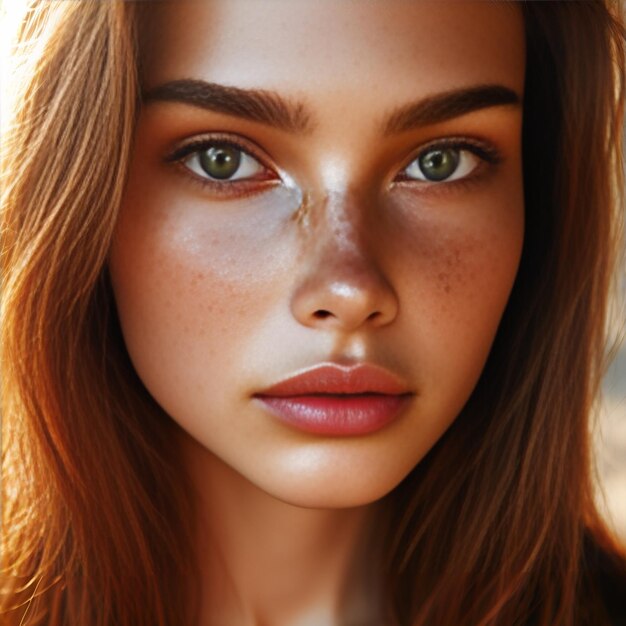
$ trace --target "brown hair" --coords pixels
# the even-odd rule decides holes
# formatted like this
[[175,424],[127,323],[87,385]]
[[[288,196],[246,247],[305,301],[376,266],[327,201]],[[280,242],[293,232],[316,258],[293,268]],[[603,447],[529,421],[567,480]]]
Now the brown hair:
[[[0,345],[2,364],[2,566],[0,614],[7,625],[172,626],[183,623],[194,607],[186,607],[184,590],[195,578],[189,526],[194,504],[179,459],[167,443],[173,423],[149,396],[129,363],[116,317],[106,263],[126,175],[135,119],[140,103],[137,70],[136,4],[113,0],[106,2],[32,2],[15,50],[14,104],[2,133],[2,280]],[[462,413],[421,463],[387,497],[390,512],[384,572],[392,620],[403,626],[511,625],[529,622],[544,625],[608,624],[593,570],[587,566],[590,545],[624,568],[623,553],[599,516],[594,499],[590,420],[604,365],[607,299],[617,257],[623,182],[622,137],[624,106],[624,21],[618,1],[586,0],[579,2],[523,2],[527,47],[523,148],[527,231],[520,271],[483,375]]]

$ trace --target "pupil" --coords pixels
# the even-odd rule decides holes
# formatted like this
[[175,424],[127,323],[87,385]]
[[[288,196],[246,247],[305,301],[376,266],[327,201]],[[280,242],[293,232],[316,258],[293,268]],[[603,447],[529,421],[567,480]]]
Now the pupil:
[[234,175],[239,167],[241,159],[241,152],[236,148],[228,146],[221,146],[219,147],[211,147],[200,153],[200,164],[204,171],[210,176],[217,179],[226,179]]
[[426,178],[437,181],[442,180],[452,175],[458,165],[459,159],[459,154],[457,150],[449,149],[443,150],[434,150],[428,152],[420,158],[420,166]]

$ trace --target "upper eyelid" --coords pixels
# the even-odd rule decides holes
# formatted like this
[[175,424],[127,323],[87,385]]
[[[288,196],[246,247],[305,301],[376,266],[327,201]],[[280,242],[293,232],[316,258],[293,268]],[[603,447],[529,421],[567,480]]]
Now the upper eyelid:
[[471,152],[480,159],[496,164],[503,160],[502,152],[491,142],[480,139],[470,136],[459,135],[439,138],[427,142],[412,150],[409,157],[403,161],[403,165],[401,170],[405,169],[419,157],[431,150],[439,148],[451,148],[455,147],[460,150],[467,150]]
[[186,157],[198,152],[204,147],[211,144],[216,144],[229,145],[244,152],[256,160],[264,167],[269,170],[276,171],[278,168],[270,163],[271,159],[261,154],[261,149],[254,146],[253,142],[239,135],[224,134],[219,132],[211,134],[196,136],[180,143],[164,157],[166,162],[174,162],[183,160]]
[[[456,135],[434,139],[423,144],[411,152],[410,156],[402,163],[390,184],[393,186],[398,185],[409,185],[424,188],[435,193],[445,193],[453,188],[469,184],[482,178],[488,171],[500,166],[505,159],[504,154],[499,146],[488,140],[469,135]],[[402,178],[403,172],[422,155],[432,150],[442,147],[446,148],[453,147],[461,151],[468,151],[479,160],[478,165],[467,175],[451,180],[432,181],[413,178]]]
[[[230,145],[244,152],[256,160],[265,168],[280,176],[278,167],[268,162],[268,158],[260,154],[261,148],[256,147],[255,143],[243,136],[226,133],[215,132],[193,137],[179,144],[164,157],[166,162],[180,162],[186,157],[200,151],[204,146],[214,143]],[[500,151],[490,142],[470,136],[455,135],[433,139],[421,144],[410,151],[409,156],[403,160],[399,172],[403,171],[424,153],[437,148],[447,148],[456,147],[462,150],[468,150],[482,160],[497,164],[503,159]],[[441,184],[446,184],[444,179]]]

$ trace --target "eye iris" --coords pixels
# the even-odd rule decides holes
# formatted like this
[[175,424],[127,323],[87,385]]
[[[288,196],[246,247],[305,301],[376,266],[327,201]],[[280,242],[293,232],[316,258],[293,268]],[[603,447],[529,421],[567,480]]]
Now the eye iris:
[[218,147],[211,147],[201,152],[199,156],[200,165],[207,174],[212,177],[218,179],[226,179],[235,174],[240,165],[241,157],[241,153],[238,149],[228,146],[220,146]]
[[431,180],[439,181],[444,179],[453,174],[459,163],[459,150],[449,149],[438,149],[429,151],[419,158],[420,167],[425,177]]

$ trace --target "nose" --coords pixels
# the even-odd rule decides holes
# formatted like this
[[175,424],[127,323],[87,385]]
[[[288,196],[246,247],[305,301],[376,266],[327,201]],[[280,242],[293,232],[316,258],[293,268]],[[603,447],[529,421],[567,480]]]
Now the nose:
[[[330,202],[317,216],[311,216],[311,221],[317,224],[303,241],[303,250],[298,264],[300,272],[291,302],[291,310],[294,317],[304,326],[350,332],[367,328],[379,328],[391,323],[396,318],[399,308],[397,294],[380,264],[381,246],[376,251],[370,243],[373,228],[366,225],[363,211],[351,201]],[[315,211],[321,207],[311,207],[310,211]]]

